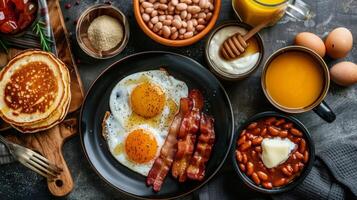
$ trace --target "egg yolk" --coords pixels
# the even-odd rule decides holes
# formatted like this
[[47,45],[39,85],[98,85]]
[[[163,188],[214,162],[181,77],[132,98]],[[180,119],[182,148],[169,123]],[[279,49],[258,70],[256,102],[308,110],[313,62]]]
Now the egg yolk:
[[151,133],[143,129],[138,129],[133,131],[127,136],[125,143],[125,150],[127,155],[130,160],[136,163],[145,163],[155,158],[158,146],[156,140]]
[[143,117],[148,118],[154,117],[162,112],[165,104],[165,94],[161,88],[157,85],[150,83],[143,83],[135,87],[131,94],[131,104],[133,112]]

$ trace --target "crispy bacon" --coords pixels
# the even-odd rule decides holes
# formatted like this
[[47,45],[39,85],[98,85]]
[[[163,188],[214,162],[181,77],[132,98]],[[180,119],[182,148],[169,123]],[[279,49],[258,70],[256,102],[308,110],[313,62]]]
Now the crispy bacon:
[[214,119],[210,116],[205,115],[207,114],[202,113],[200,123],[200,133],[194,154],[190,161],[190,164],[187,169],[187,177],[190,179],[195,180],[199,180],[199,181],[203,179],[205,175],[206,164],[210,157],[215,139],[214,124]]
[[204,104],[202,93],[198,90],[194,89],[192,90],[191,90],[188,97],[193,100],[193,107],[190,113],[187,113],[183,120],[181,124],[180,130],[178,134],[178,138],[185,138],[185,136],[189,133],[195,133],[199,130],[200,113],[203,107],[203,102]]
[[178,178],[180,182],[184,182],[187,178],[186,174],[186,170],[188,166],[191,159],[193,153],[200,121],[200,114],[203,107],[203,97],[200,91],[196,90],[191,90],[189,94],[189,98],[193,100],[193,106],[191,111],[185,115],[182,121],[179,133],[178,134],[178,139],[179,137],[177,148],[178,148],[172,168],[172,173],[173,177]]
[[155,161],[147,177],[146,182],[148,186],[153,186],[153,190],[157,192],[160,190],[164,180],[167,174],[170,169],[175,155],[177,150],[177,134],[181,125],[182,120],[185,115],[190,112],[193,103],[191,99],[187,98],[182,98],[180,101],[180,110],[175,116],[170,126],[169,132],[163,145],[161,149],[159,157]]

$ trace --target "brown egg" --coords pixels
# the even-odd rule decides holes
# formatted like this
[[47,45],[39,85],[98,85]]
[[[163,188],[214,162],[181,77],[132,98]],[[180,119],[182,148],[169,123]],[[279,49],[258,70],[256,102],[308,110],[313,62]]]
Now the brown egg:
[[336,83],[343,86],[348,86],[357,83],[357,65],[351,62],[349,62],[343,61],[345,62],[341,62],[334,65],[330,70],[331,79]]
[[353,37],[351,32],[347,29],[343,27],[339,27],[330,32],[326,39],[325,44],[327,52],[327,54],[331,57],[336,59],[346,57],[349,52],[352,48],[353,42]]
[[295,38],[295,44],[298,45],[306,47],[314,51],[322,57],[324,57],[326,50],[325,45],[321,38],[314,34],[309,32],[302,32],[298,34],[297,34]]

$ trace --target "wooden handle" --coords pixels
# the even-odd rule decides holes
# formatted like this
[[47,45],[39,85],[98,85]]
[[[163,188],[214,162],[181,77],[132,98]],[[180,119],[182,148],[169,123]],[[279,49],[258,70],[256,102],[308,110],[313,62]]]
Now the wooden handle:
[[252,29],[246,34],[243,37],[245,41],[249,40],[249,39],[262,29],[266,27],[272,20],[269,18],[267,18],[267,19],[256,26]]
[[64,196],[70,193],[74,186],[71,174],[65,161],[62,154],[62,146],[65,140],[67,139],[77,132],[77,124],[76,120],[66,120],[66,121],[57,126],[56,126],[51,129],[47,131],[46,130],[47,134],[41,134],[41,139],[42,155],[44,156],[52,162],[57,166],[62,167],[63,171],[58,178],[51,182],[47,182],[49,190],[53,195],[58,196]]

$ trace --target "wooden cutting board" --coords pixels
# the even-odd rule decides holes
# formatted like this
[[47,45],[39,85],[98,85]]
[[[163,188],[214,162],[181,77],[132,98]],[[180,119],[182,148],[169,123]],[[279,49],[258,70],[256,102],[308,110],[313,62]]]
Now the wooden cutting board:
[[[58,56],[67,66],[69,70],[71,78],[71,94],[72,96],[69,111],[71,118],[64,121],[58,125],[46,131],[33,134],[24,134],[18,133],[10,134],[6,134],[6,136],[9,140],[32,149],[40,153],[50,161],[63,169],[63,171],[60,175],[59,178],[51,182],[47,181],[49,190],[54,196],[64,196],[70,193],[74,186],[71,174],[63,157],[62,150],[63,143],[69,138],[77,133],[78,127],[77,121],[79,112],[78,111],[81,106],[84,97],[83,88],[78,71],[71,52],[68,34],[64,21],[61,9],[59,4],[59,0],[47,0],[50,22],[54,34]],[[10,49],[8,57],[12,57],[22,50]],[[1,124],[0,129],[6,127],[6,124]],[[9,130],[6,132],[12,132],[15,130]]]

